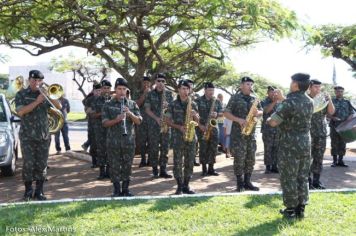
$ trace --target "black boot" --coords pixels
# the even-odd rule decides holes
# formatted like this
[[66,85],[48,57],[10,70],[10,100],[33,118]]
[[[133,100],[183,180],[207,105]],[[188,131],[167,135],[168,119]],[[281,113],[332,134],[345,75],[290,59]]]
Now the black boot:
[[144,167],[147,165],[146,159],[145,155],[142,155],[141,157],[141,161],[139,165],[139,168]]
[[344,167],[348,167],[348,165],[346,165],[343,161],[343,156],[341,155],[339,155],[338,162],[337,161],[337,166]]
[[337,165],[337,155],[333,155],[333,164],[332,162],[331,167],[336,167]]
[[215,171],[214,167],[214,164],[209,164],[208,171],[208,175],[216,176],[220,175]]
[[184,179],[183,188],[182,187],[182,192],[186,194],[195,194],[195,193],[192,189],[191,191],[189,185],[190,177],[188,177]]
[[200,166],[200,165],[195,159],[194,162],[194,166]]
[[23,199],[25,201],[29,201],[32,197],[33,194],[32,181],[25,181],[25,191]]
[[271,165],[266,165],[266,168],[264,173],[267,174],[273,173],[271,171]]
[[237,181],[237,187],[236,191],[238,192],[242,192],[245,191],[243,177],[242,175],[236,175]]
[[172,178],[172,175],[169,175],[166,171],[166,166],[162,166],[164,165],[160,166],[160,172],[159,177],[164,178]]
[[123,181],[122,188],[122,196],[126,196],[129,197],[134,196],[129,190],[129,180],[125,180],[127,181]]
[[148,157],[147,161],[146,166],[151,166],[150,159],[150,157]]
[[313,185],[312,179],[309,175],[308,180],[308,185],[310,190],[315,189]]
[[325,189],[325,185],[324,187],[323,185],[320,181],[320,174],[313,174],[313,184],[312,184],[315,189]]
[[305,206],[306,205],[300,204],[295,208],[296,218],[301,219],[303,219],[304,218]]
[[296,212],[295,208],[287,208],[283,210],[280,210],[280,213],[286,218],[291,220],[296,219]]
[[97,160],[95,156],[93,154],[92,159],[92,163],[91,168],[97,168]]
[[274,173],[279,173],[279,172],[278,168],[276,164],[273,164],[271,168],[271,172]]
[[208,175],[207,170],[207,165],[206,164],[202,164],[202,172],[201,176],[207,176]]
[[152,167],[152,171],[154,179],[155,178],[159,178],[158,173],[158,168],[156,167]]
[[117,197],[122,196],[120,185],[120,182],[114,182],[113,184],[114,190],[112,196],[113,197]]
[[99,176],[96,178],[99,180],[103,180],[105,177],[105,166],[100,166],[99,172]]
[[246,173],[244,176],[244,188],[247,190],[255,191],[259,191],[259,188],[255,186],[251,183],[251,173]]
[[34,198],[40,201],[45,200],[47,199],[44,194],[43,192],[43,188],[44,180],[37,180],[36,183],[36,187],[34,195]]
[[182,192],[183,190],[183,186],[182,179],[180,178],[176,178],[177,185],[177,189],[175,193],[176,195],[180,195],[184,192]]
[[108,165],[106,165],[105,170],[105,178],[109,178],[110,180],[110,166]]

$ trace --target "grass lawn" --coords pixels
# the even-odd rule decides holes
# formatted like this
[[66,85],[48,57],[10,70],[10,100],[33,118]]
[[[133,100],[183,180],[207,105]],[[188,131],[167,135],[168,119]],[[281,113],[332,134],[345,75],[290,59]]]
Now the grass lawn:
[[83,112],[70,112],[69,114],[68,112],[67,119],[69,121],[85,121],[86,119],[86,114]]
[[[278,211],[282,208],[281,196],[277,195],[257,196],[250,196],[246,195],[236,196],[196,198],[187,198],[127,201],[123,200],[115,201],[96,201],[71,203],[9,206],[0,208],[0,235],[9,234],[9,230],[14,230],[14,228],[52,227],[57,230],[61,227],[70,227],[76,231],[71,233],[65,232],[58,233],[64,235],[72,234],[79,235],[302,235],[356,235],[356,192],[342,193],[311,193],[310,205],[306,209],[306,219],[299,221],[289,221],[282,218]],[[23,234],[34,235],[30,231]]]

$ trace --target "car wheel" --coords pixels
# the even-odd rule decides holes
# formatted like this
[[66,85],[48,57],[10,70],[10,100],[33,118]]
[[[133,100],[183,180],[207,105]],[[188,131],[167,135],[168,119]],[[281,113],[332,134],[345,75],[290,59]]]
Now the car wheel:
[[12,155],[12,160],[11,164],[7,166],[1,167],[1,171],[3,176],[14,176],[16,171],[16,160],[17,160],[16,156],[16,152],[17,151],[13,150]]

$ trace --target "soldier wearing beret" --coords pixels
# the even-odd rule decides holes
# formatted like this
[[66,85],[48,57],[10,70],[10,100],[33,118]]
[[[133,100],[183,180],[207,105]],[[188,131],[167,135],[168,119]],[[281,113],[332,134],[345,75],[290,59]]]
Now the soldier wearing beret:
[[[136,102],[140,109],[140,113],[143,118],[142,123],[136,128],[137,130],[137,145],[141,156],[141,160],[139,166],[140,167],[148,166],[149,163],[146,158],[146,152],[149,156],[149,132],[148,134],[149,126],[149,121],[148,123],[149,118],[146,113],[145,111],[145,107],[144,105],[148,94],[151,90],[151,82],[149,77],[145,75],[142,79],[141,84],[141,89],[137,91],[135,91],[132,95],[132,99]],[[148,156],[148,160],[151,160],[150,159]]]
[[282,101],[270,118],[267,119],[267,123],[273,127],[279,127],[278,131],[280,136],[279,147],[277,154],[278,164],[283,198],[283,202],[286,208],[280,212],[285,217],[289,219],[300,218],[304,218],[304,210],[308,200],[308,180],[311,158],[311,144],[310,135],[311,119],[313,112],[313,101],[305,93],[309,86],[310,80],[309,74],[298,73],[293,75],[290,87],[290,92],[285,99],[280,90],[276,94],[277,98]]
[[341,137],[336,131],[336,127],[349,118],[354,114],[354,109],[349,100],[345,99],[343,95],[345,89],[341,86],[334,87],[335,96],[332,100],[335,107],[335,112],[333,116],[331,116],[331,120],[329,124],[330,128],[331,146],[331,154],[333,157],[333,162],[331,167],[348,167],[343,160],[346,150],[346,144]]
[[107,128],[107,138],[105,143],[107,149],[108,157],[110,164],[110,176],[114,189],[112,197],[125,196],[133,196],[129,190],[129,186],[132,164],[135,152],[135,127],[133,126],[140,124],[142,120],[138,106],[134,101],[127,98],[126,95],[128,87],[127,81],[122,78],[118,78],[115,83],[115,97],[106,103],[104,105],[102,113],[102,121],[103,127]]
[[[218,135],[217,118],[222,116],[222,106],[219,100],[214,97],[214,85],[210,82],[206,82],[204,86],[204,94],[197,99],[195,101],[198,107],[198,112],[200,117],[199,124],[198,128],[196,129],[199,142],[199,158],[202,165],[202,176],[212,175],[216,176],[219,174],[214,170],[214,165],[216,161],[217,150],[218,146]],[[211,119],[215,120],[216,124],[212,126],[208,123]],[[210,134],[207,140],[207,132],[211,133]]]
[[[247,124],[246,118],[251,110],[253,104],[257,98],[251,95],[254,81],[249,77],[246,76],[241,78],[240,91],[231,97],[225,109],[224,116],[229,120],[233,121],[231,133],[231,152],[234,159],[234,173],[237,179],[237,191],[240,192],[247,190],[257,191],[260,189],[251,183],[251,178],[255,162],[256,143],[255,132],[255,126],[250,135],[243,135],[242,130]],[[260,117],[263,113],[258,102],[257,108],[253,112],[254,117]]]
[[[311,137],[311,154],[312,162],[310,170],[310,174],[313,173],[313,179],[310,177],[308,178],[309,182],[309,189],[326,189],[320,181],[320,176],[322,171],[323,159],[326,146],[327,131],[326,130],[327,126],[326,119],[326,115],[334,115],[335,109],[329,94],[324,98],[328,101],[328,105],[323,109],[319,111],[313,113],[311,120],[311,127],[310,131]],[[310,81],[309,92],[309,97],[313,99],[317,96],[323,96],[325,95],[320,95],[321,91],[321,82],[315,78]]]
[[107,129],[102,126],[102,110],[105,103],[110,101],[110,97],[111,83],[107,80],[103,80],[101,83],[101,92],[100,96],[96,97],[93,103],[93,108],[94,112],[90,114],[94,120],[95,124],[94,122],[95,139],[97,150],[97,160],[99,167],[99,176],[96,178],[99,180],[106,178],[110,178],[110,168],[109,163],[107,158],[106,139],[106,133]]
[[[167,123],[172,129],[173,146],[174,164],[174,170],[173,168],[174,177],[177,182],[177,187],[176,194],[180,194],[184,193],[189,194],[194,194],[195,192],[190,189],[189,183],[193,172],[193,167],[195,155],[196,140],[195,136],[192,141],[185,141],[184,136],[187,131],[185,121],[186,121],[188,100],[192,98],[189,97],[190,86],[188,82],[183,80],[178,83],[178,96],[173,102],[169,104],[168,110],[166,114],[166,119]],[[197,112],[197,107],[195,103],[191,100],[190,120],[195,120],[197,123],[199,120],[199,116]]]
[[[21,124],[19,136],[21,144],[21,148],[23,159],[22,177],[25,185],[24,201],[28,201],[33,197],[38,200],[46,200],[43,189],[43,185],[46,178],[46,170],[49,151],[50,139],[48,115],[47,115],[50,104],[39,90],[40,85],[43,83],[44,76],[39,70],[31,70],[29,73],[29,87],[18,92],[15,97],[16,111],[19,117],[21,117]],[[57,109],[61,108],[60,102],[48,98]],[[32,182],[36,180],[36,188],[33,196]]]

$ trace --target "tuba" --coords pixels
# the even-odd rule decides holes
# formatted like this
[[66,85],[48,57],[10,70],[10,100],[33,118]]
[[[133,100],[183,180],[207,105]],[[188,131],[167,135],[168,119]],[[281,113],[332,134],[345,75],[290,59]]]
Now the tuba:
[[254,115],[254,114],[257,109],[258,104],[259,102],[259,98],[258,100],[257,96],[253,103],[246,118],[247,123],[245,127],[244,126],[241,133],[246,136],[249,136],[252,132],[257,123],[257,119],[258,120]]
[[318,93],[313,99],[312,97],[313,101],[314,108],[313,113],[316,113],[322,110],[327,106],[329,102],[327,98],[327,93],[323,92],[320,92],[322,93]]
[[188,142],[192,142],[194,140],[195,134],[195,127],[198,126],[198,123],[191,119],[191,113],[192,109],[191,100],[192,100],[190,96],[188,96],[188,102],[186,110],[185,122],[184,124],[185,128],[184,141]]
[[63,126],[64,124],[64,118],[62,112],[56,108],[50,100],[51,99],[56,100],[60,98],[64,93],[63,88],[61,85],[57,84],[47,85],[49,84],[43,83],[38,88],[40,92],[46,99],[50,104],[51,106],[48,110],[49,130],[50,133],[53,134],[57,133]]
[[208,120],[205,126],[206,127],[205,132],[203,136],[203,139],[207,141],[210,140],[211,136],[212,129],[215,127],[217,127],[217,120],[210,117],[213,112],[215,108],[216,100],[215,96],[213,99],[213,101],[210,110]]

